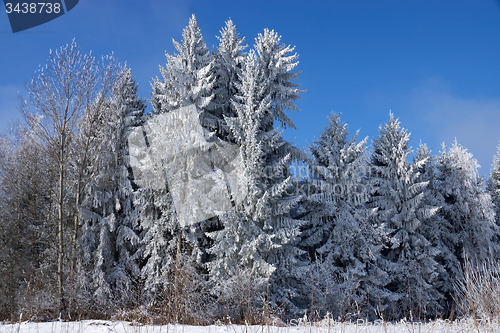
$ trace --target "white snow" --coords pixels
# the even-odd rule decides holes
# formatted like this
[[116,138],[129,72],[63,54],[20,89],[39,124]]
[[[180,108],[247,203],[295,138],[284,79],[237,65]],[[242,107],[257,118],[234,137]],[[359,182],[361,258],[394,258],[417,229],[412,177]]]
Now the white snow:
[[[123,321],[87,320],[75,322],[62,322],[58,321],[38,323],[32,322],[24,322],[12,324],[0,324],[0,333],[120,333],[248,333],[353,333],[375,333],[418,332],[433,333],[456,332],[467,333],[478,332],[477,328],[473,320],[452,321],[438,320],[431,323],[412,323],[405,321],[394,323],[384,323],[380,321],[366,323],[362,319],[355,322],[330,322],[330,324],[321,323],[317,325],[303,325],[300,321],[294,326],[285,327],[253,325],[225,325],[193,326],[176,324],[162,325],[145,325]],[[498,321],[480,323],[479,332],[500,332]]]

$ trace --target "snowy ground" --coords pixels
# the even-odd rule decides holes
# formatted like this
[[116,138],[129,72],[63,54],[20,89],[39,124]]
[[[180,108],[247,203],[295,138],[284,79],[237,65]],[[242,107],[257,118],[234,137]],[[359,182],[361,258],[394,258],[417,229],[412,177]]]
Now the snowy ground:
[[[473,321],[452,322],[438,321],[420,325],[403,322],[395,324],[378,322],[366,324],[362,322],[354,323],[331,323],[329,328],[327,324],[321,327],[309,325],[304,325],[287,327],[261,326],[224,325],[200,326],[174,325],[157,326],[153,325],[139,325],[123,321],[117,321],[88,320],[76,322],[51,322],[43,323],[25,322],[14,324],[0,324],[0,333],[7,333],[122,333],[334,333],[338,332],[347,333],[394,333],[398,332],[423,333],[459,333],[478,332],[478,329]],[[493,323],[488,324],[484,323],[479,329],[480,333],[492,332],[500,333],[500,325]]]

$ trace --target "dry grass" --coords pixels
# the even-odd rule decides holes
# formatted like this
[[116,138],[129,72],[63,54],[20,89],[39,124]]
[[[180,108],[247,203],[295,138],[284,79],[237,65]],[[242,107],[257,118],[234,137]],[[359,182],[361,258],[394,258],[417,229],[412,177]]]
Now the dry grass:
[[[192,298],[192,291],[198,286],[196,276],[187,262],[178,261],[169,282],[170,287],[166,291],[164,307],[153,311],[142,306],[115,314],[110,321],[87,320],[72,322],[62,322],[58,321],[41,323],[26,322],[25,319],[38,320],[36,315],[30,318],[20,316],[13,322],[0,325],[0,333],[19,333],[23,332],[50,333],[74,333],[97,332],[93,329],[99,326],[99,332],[118,333],[151,333],[155,332],[176,333],[334,333],[370,332],[375,333],[406,332],[417,333],[500,332],[500,261],[489,260],[478,263],[466,258],[461,279],[456,282],[456,302],[459,319],[453,320],[438,319],[430,321],[413,321],[411,316],[395,321],[356,319],[350,320],[332,316],[328,311],[323,318],[306,313],[302,318],[289,321],[286,325],[282,322],[277,323],[269,311],[263,313],[263,306],[257,307],[257,300],[263,297],[259,292],[263,286],[262,281],[256,281],[244,274],[229,282],[226,296],[225,311],[219,314],[209,313],[215,307],[197,303],[198,298]],[[181,323],[199,326],[174,325],[166,323]],[[258,320],[262,324],[254,325]],[[235,322],[244,325],[234,325]],[[255,312],[256,307],[261,311]]]
[[474,318],[483,321],[496,321],[500,320],[500,261],[491,259],[482,262],[472,261],[466,256],[461,280],[456,281],[456,288],[457,292],[455,301],[459,310],[463,316]]

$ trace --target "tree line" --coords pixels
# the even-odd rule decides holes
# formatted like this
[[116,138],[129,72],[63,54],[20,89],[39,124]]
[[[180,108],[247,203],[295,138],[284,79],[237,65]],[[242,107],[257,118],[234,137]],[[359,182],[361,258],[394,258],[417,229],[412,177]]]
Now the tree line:
[[[500,151],[495,157],[487,183],[477,174],[478,162],[457,141],[434,156],[425,144],[412,151],[409,134],[392,113],[369,149],[368,138],[358,140],[358,132],[351,136],[338,114],[331,114],[322,135],[304,152],[281,137],[284,129],[295,126],[285,112],[298,110],[295,102],[303,92],[296,83],[298,56],[275,31],[267,29],[257,37],[250,51],[230,19],[220,32],[218,50],[208,50],[194,15],[184,30],[182,42],[173,41],[178,54],[166,54],[166,67],[160,67],[161,77],[151,82],[151,110],[147,111],[146,101],[139,97],[131,69],[118,63],[113,55],[97,60],[90,54],[84,54],[75,42],[50,53],[47,65],[39,69],[27,85],[28,96],[18,104],[27,124],[0,138],[0,319],[44,320],[54,318],[115,317],[158,317],[170,322],[209,323],[217,319],[258,322],[273,318],[287,319],[305,315],[322,317],[328,313],[336,318],[400,319],[404,317],[429,318],[452,313],[457,305],[454,296],[467,258],[479,261],[499,257]],[[213,217],[186,225],[180,222],[170,188],[152,189],[137,183],[132,166],[138,153],[132,154],[128,138],[150,119],[194,104],[206,141],[215,144],[233,143],[242,162],[235,167],[238,180],[245,185],[245,196]],[[212,191],[222,190],[227,185],[217,181]]]

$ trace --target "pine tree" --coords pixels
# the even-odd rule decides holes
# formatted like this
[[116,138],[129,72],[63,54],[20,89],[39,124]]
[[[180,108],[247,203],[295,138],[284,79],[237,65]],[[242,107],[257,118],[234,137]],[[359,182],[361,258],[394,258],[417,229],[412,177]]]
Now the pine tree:
[[413,165],[408,162],[407,158],[411,152],[408,132],[400,127],[400,123],[391,112],[389,121],[384,127],[380,127],[380,132],[373,145],[373,152],[371,160],[373,193],[368,206],[379,208],[378,215],[379,223],[384,224],[388,233],[386,248],[382,251],[381,266],[391,276],[391,281],[386,287],[401,301],[404,311],[418,311],[418,315],[427,315],[439,310],[439,301],[442,297],[437,289],[435,284],[438,277],[438,265],[435,258],[438,253],[437,249],[423,236],[423,221],[431,217],[436,211],[436,207],[426,207],[423,201],[428,182],[419,182],[417,169],[425,160]]
[[443,143],[443,148],[438,159],[437,186],[442,207],[440,213],[449,224],[449,233],[445,235],[450,251],[463,263],[465,254],[472,260],[484,260],[498,255],[498,245],[493,241],[498,233],[495,218],[494,208],[491,197],[483,188],[483,182],[476,171],[479,166],[477,162],[467,150],[455,141],[454,145],[447,150]]
[[[364,183],[366,139],[356,143],[357,133],[348,140],[347,125],[340,123],[340,116],[333,113],[329,120],[329,125],[310,149],[312,155],[311,170],[312,178],[309,182],[309,192],[305,205],[310,212],[306,218],[310,221],[303,231],[301,246],[308,250],[311,259],[318,262],[311,266],[312,271],[308,278],[321,284],[328,280],[335,281],[335,288],[331,286],[325,290],[317,290],[314,303],[318,308],[329,309],[330,313],[337,307],[339,298],[344,299],[345,303],[335,311],[334,316],[341,315],[341,310],[349,312],[355,311],[355,304],[368,304],[377,306],[379,302],[378,295],[384,295],[384,286],[387,280],[386,273],[377,267],[377,259],[381,250],[382,230],[373,227],[370,221],[376,210],[363,207],[369,198],[370,191],[369,184]],[[331,295],[333,289],[338,289],[338,294]],[[376,314],[371,310],[370,317]]]

